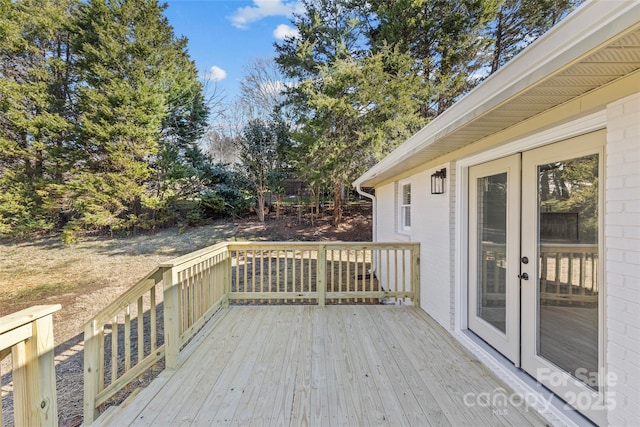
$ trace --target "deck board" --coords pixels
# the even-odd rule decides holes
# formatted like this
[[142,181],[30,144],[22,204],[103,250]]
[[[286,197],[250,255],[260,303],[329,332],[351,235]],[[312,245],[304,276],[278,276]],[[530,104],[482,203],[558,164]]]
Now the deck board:
[[263,414],[267,414],[275,403],[276,395],[285,396],[280,391],[279,376],[284,368],[282,364],[287,348],[287,340],[291,334],[278,332],[282,330],[287,331],[292,329],[291,321],[293,317],[291,311],[292,307],[284,307],[278,311],[272,324],[271,337],[266,338],[271,340],[271,346],[263,346],[255,364],[251,380],[243,391],[236,409],[234,419],[238,424],[247,425],[253,421],[258,424],[266,421]]
[[464,395],[510,390],[459,345],[444,329],[417,307],[378,306],[234,306],[214,316],[214,325],[203,330],[199,341],[175,373],[164,377],[162,387],[156,387],[153,393],[141,393],[123,410],[110,413],[108,420],[101,420],[103,425],[312,425],[411,425],[422,426],[475,425],[546,425],[536,413],[521,406],[499,407],[466,405]]
[[312,346],[310,345],[313,335],[313,323],[312,310],[308,307],[303,307],[304,314],[302,322],[299,326],[301,330],[301,339],[298,348],[297,354],[293,362],[296,366],[296,371],[295,386],[293,400],[293,404],[289,421],[298,420],[300,424],[308,424],[311,410],[310,397],[312,378],[312,368],[310,363],[312,352]]
[[415,400],[413,393],[406,382],[398,365],[389,354],[389,348],[377,341],[376,336],[377,327],[374,320],[369,319],[366,315],[366,310],[361,310],[357,307],[349,307],[352,314],[349,320],[355,327],[353,333],[361,338],[361,344],[356,346],[362,349],[363,356],[369,361],[369,369],[364,372],[365,378],[370,378],[371,386],[379,389],[383,393],[383,400],[382,404],[384,421],[388,420],[391,425],[409,425],[411,420],[415,426],[414,413],[419,406]]

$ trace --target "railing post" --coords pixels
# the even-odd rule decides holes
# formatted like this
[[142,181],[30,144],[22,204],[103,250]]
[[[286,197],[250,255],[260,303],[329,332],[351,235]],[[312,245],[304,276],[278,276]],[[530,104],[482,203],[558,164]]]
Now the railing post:
[[229,305],[229,296],[231,291],[232,271],[232,264],[231,251],[227,246],[226,250],[226,254],[224,276],[224,284],[223,307],[227,308]]
[[51,314],[34,321],[34,335],[33,339],[38,357],[38,379],[40,388],[39,403],[41,425],[45,425],[58,426],[58,420],[54,350],[53,318]]
[[96,321],[93,320],[85,326],[84,340],[85,344],[84,349],[84,395],[83,410],[84,418],[83,423],[86,425],[90,424],[99,416],[99,412],[95,405],[96,397],[99,393],[100,375],[103,375],[102,368],[99,364],[101,358],[99,354],[100,350],[100,335],[98,330]]
[[36,306],[2,317],[0,324],[0,354],[3,358],[10,352],[12,356],[12,371],[14,390],[14,420],[16,426],[57,426],[58,422],[54,357],[53,321],[52,314],[60,309],[60,304],[44,306]]
[[34,372],[37,368],[37,359],[34,354],[33,348],[30,344],[33,340],[30,338],[25,341],[18,343],[12,347],[12,352],[14,391],[14,419],[16,425],[36,425],[36,400],[38,392],[38,385],[37,378],[34,379]]
[[411,268],[412,270],[412,279],[411,279],[414,296],[413,301],[414,305],[420,306],[420,244],[415,244],[412,248],[411,252],[412,256]]
[[327,273],[326,269],[327,265],[326,260],[326,245],[320,244],[318,249],[317,272],[317,281],[318,305],[321,306],[325,306],[326,298],[326,285]]
[[177,280],[173,267],[168,267],[163,274],[164,306],[164,322],[165,344],[165,368],[169,370],[175,370],[177,367],[177,360],[180,344],[179,311],[179,304]]

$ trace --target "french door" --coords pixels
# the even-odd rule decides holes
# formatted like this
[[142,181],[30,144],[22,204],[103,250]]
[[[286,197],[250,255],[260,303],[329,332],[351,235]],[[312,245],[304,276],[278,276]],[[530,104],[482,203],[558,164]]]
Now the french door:
[[598,424],[605,424],[603,372],[599,369],[603,364],[601,286],[602,282],[601,251],[602,162],[605,137],[604,131],[599,131],[469,168],[469,309],[468,316],[470,329],[561,398]]
[[531,279],[521,284],[522,302],[522,368],[568,403],[598,424],[606,424],[606,412],[603,404],[604,384],[600,384],[603,349],[600,337],[602,313],[600,289],[602,282],[602,270],[600,265],[602,185],[604,130],[527,152],[522,155],[523,184],[522,189],[522,255],[531,261],[521,268]]
[[470,218],[469,227],[469,328],[517,365],[519,365],[520,337],[519,323],[520,311],[519,257],[520,235],[520,155],[515,155],[472,167],[469,171]]

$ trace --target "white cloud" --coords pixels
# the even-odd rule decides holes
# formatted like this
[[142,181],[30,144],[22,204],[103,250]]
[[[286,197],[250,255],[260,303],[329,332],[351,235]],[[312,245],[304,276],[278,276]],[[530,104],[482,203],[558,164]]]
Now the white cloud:
[[268,81],[261,83],[261,91],[272,96],[279,96],[285,91],[287,87],[285,83],[281,81]]
[[301,3],[297,1],[275,0],[253,0],[253,5],[244,7],[237,9],[234,15],[230,18],[233,26],[242,29],[247,28],[249,24],[256,22],[264,18],[274,16],[280,16],[291,17],[293,13],[303,7]]
[[283,40],[287,37],[291,37],[296,38],[299,36],[299,31],[295,28],[285,24],[281,24],[274,30],[273,34],[276,39]]
[[206,75],[206,79],[214,81],[219,81],[224,79],[228,76],[227,75],[226,71],[221,68],[217,66],[212,66],[209,73]]

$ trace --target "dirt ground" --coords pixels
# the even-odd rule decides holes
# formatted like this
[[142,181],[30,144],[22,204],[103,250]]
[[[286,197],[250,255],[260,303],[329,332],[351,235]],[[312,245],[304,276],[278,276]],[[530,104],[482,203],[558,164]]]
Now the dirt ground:
[[[0,242],[0,317],[34,305],[47,304],[62,304],[62,309],[54,315],[54,324],[59,423],[60,427],[81,425],[82,419],[82,377],[83,327],[87,321],[150,271],[159,263],[225,240],[294,241],[371,241],[371,206],[366,204],[346,206],[343,224],[332,226],[330,209],[315,217],[298,213],[276,219],[274,214],[269,214],[264,224],[252,217],[235,220],[221,220],[205,226],[190,228],[181,232],[176,229],[164,230],[156,233],[116,238],[96,237],[86,238],[71,246],[63,245],[58,236],[23,242]],[[2,405],[5,425],[12,425],[12,390],[10,370],[11,363],[9,357],[2,361]]]

